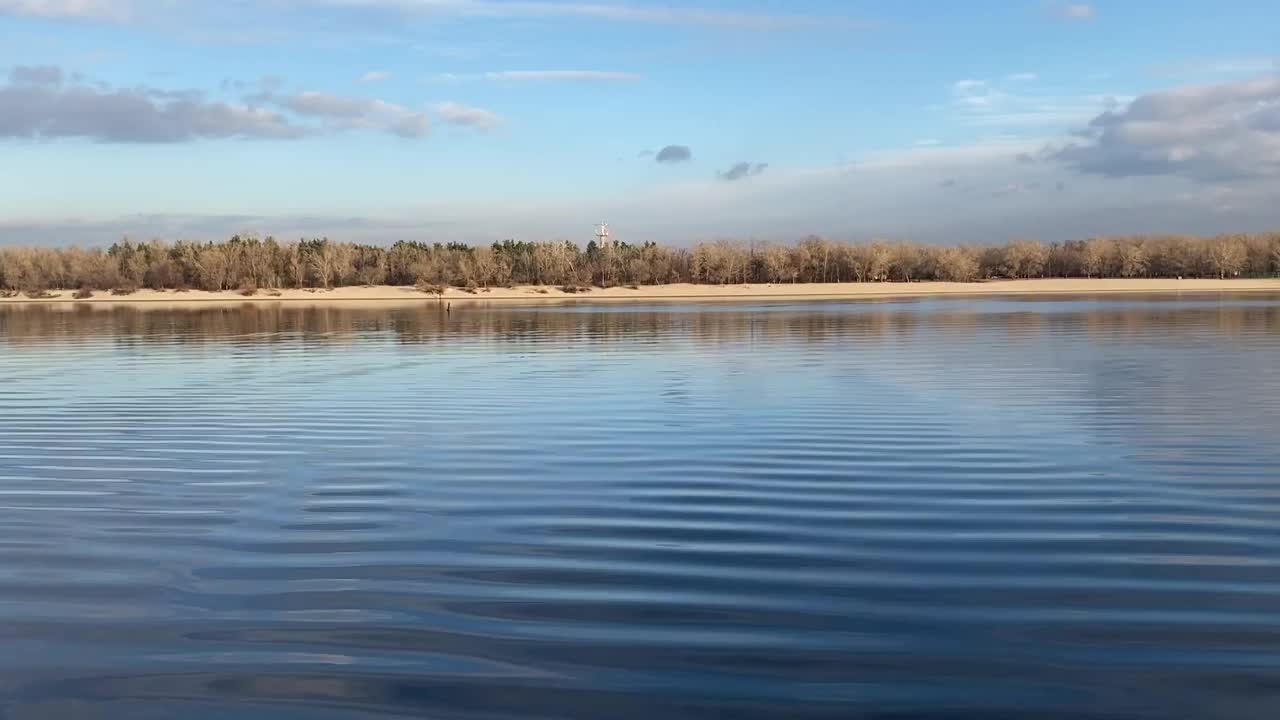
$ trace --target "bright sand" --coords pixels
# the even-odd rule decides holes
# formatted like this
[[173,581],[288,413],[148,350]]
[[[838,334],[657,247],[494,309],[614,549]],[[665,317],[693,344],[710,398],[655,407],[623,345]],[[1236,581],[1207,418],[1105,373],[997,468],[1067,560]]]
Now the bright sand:
[[576,300],[592,302],[841,299],[948,296],[1154,293],[1280,292],[1280,279],[1182,279],[1039,279],[959,283],[933,282],[902,283],[788,284],[753,284],[722,286],[681,284],[643,286],[636,290],[619,287],[568,294],[555,287],[494,288],[474,294],[451,288],[440,299],[408,287],[385,286],[341,288],[315,292],[304,290],[262,291],[248,298],[235,291],[214,292],[196,291],[179,292],[145,290],[122,296],[98,291],[88,300],[74,300],[72,290],[56,291],[50,299],[31,299],[24,295],[0,299],[0,304],[37,303],[138,304],[177,306],[216,303],[228,304],[285,302],[292,303],[373,302],[381,303],[466,302],[527,302]]

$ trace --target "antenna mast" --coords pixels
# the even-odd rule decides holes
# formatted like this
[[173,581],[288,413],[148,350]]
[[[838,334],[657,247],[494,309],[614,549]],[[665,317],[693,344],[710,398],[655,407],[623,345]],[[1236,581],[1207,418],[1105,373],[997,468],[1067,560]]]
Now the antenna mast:
[[608,226],[606,223],[601,223],[596,226],[596,234],[598,246],[603,247],[609,244],[610,240],[610,236]]

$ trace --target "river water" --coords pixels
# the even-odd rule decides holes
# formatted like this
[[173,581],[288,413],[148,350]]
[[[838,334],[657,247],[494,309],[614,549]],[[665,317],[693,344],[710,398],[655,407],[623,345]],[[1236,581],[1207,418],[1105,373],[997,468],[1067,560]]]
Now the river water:
[[931,718],[1280,718],[1280,295],[1174,298],[980,299],[837,303],[487,307],[209,307],[197,309],[0,306],[0,718],[33,718]]

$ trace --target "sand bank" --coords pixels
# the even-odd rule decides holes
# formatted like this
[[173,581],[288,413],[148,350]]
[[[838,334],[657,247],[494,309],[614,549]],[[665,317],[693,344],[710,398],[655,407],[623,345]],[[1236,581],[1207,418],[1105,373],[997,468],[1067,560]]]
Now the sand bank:
[[421,303],[524,302],[571,301],[582,302],[782,300],[1004,295],[1076,295],[1140,293],[1280,292],[1280,279],[1246,280],[1182,279],[1040,279],[990,281],[974,283],[923,282],[915,283],[758,284],[722,286],[679,284],[625,288],[596,289],[571,295],[553,287],[494,288],[473,293],[450,288],[440,299],[405,286],[346,287],[319,291],[298,290],[264,291],[246,297],[238,292],[172,291],[143,290],[126,296],[96,291],[92,298],[76,300],[71,290],[54,291],[49,298],[33,299],[23,295],[0,299],[0,305],[40,303],[75,304],[162,304],[172,306],[215,303],[230,304],[257,303]]

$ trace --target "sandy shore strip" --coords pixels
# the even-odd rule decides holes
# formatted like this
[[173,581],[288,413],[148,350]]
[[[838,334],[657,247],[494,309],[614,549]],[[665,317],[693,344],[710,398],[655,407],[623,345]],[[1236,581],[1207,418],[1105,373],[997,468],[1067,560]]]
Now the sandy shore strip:
[[68,304],[189,305],[263,303],[412,303],[539,302],[714,301],[844,299],[1016,295],[1085,295],[1161,293],[1280,292],[1280,279],[1038,279],[1030,280],[1005,280],[970,283],[927,282],[909,283],[775,284],[751,284],[726,286],[678,284],[590,290],[572,294],[555,287],[531,287],[493,288],[472,293],[459,289],[448,289],[441,298],[412,288],[393,286],[351,287],[313,291],[295,289],[259,292],[249,297],[235,291],[212,292],[142,290],[125,296],[97,290],[89,299],[75,299],[73,290],[53,291],[48,298],[35,299],[22,295],[0,299],[0,305],[45,303]]

